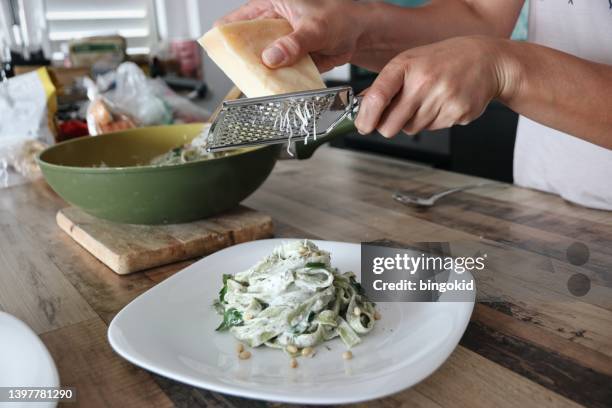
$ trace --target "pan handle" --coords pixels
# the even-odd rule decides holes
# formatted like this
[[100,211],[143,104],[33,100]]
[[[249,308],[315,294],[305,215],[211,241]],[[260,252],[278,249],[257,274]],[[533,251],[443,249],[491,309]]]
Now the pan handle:
[[352,120],[347,118],[342,121],[327,135],[317,138],[317,140],[309,140],[305,146],[304,141],[296,142],[295,147],[296,158],[299,160],[309,159],[314,153],[319,146],[339,136],[345,135],[352,132],[356,129]]

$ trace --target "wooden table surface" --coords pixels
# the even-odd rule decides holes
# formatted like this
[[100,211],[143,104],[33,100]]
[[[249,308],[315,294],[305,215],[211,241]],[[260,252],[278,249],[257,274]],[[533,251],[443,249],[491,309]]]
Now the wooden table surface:
[[[585,209],[567,203],[557,197],[511,186],[481,188],[452,196],[427,210],[406,207],[390,199],[394,190],[407,190],[424,194],[448,187],[472,183],[478,179],[395,160],[323,147],[309,161],[280,161],[270,178],[245,204],[272,215],[278,236],[315,238],[358,242],[378,240],[401,242],[430,241],[478,241],[490,248],[509,248],[517,254],[518,264],[510,273],[499,273],[478,288],[497,297],[497,302],[477,304],[469,326],[456,350],[438,371],[417,386],[371,404],[389,407],[401,406],[440,407],[575,406],[612,407],[612,213]],[[147,373],[116,356],[106,340],[107,327],[114,315],[132,299],[189,264],[185,262],[126,276],[117,276],[71,240],[55,224],[55,213],[66,204],[41,181],[0,191],[0,308],[24,320],[38,333],[58,364],[62,385],[77,387],[78,405],[86,407],[187,406],[215,406],[224,407],[278,405],[237,398],[193,388]],[[566,249],[576,242],[584,243],[590,250],[588,260],[577,266],[568,261]],[[589,279],[591,288],[584,296],[572,296],[566,288],[570,279],[578,274]]]

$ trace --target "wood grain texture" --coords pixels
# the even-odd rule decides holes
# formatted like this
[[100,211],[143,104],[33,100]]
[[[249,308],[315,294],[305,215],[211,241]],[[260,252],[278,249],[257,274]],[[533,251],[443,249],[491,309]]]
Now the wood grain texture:
[[[171,407],[172,403],[146,372],[135,367],[121,358],[113,352],[108,343],[106,335],[107,328],[103,321],[98,318],[94,318],[74,325],[43,334],[41,338],[49,350],[55,361],[59,371],[62,385],[76,387],[77,397],[76,406],[85,407],[141,407],[145,406],[166,407]],[[69,408],[76,405],[72,403],[66,403]]]
[[607,376],[612,376],[612,357],[599,352],[595,352],[579,343],[572,341],[568,341],[562,337],[556,335],[537,325],[531,324],[531,319],[521,319],[499,311],[490,305],[477,304],[472,315],[472,322],[476,322],[499,333],[506,335],[511,335],[528,343],[557,354],[574,361],[584,367],[603,374]]
[[475,321],[470,324],[461,342],[462,345],[494,362],[512,370],[557,393],[580,403],[595,407],[608,407],[612,405],[612,377],[593,369],[555,352],[542,348],[514,335],[498,331],[484,324],[480,321]]
[[[44,181],[40,180],[31,184],[2,190],[0,197],[1,222],[16,222],[23,231],[29,231],[39,248],[48,258],[49,271],[55,266],[86,301],[92,309],[108,323],[115,313],[135,297],[154,285],[152,281],[142,274],[136,274],[121,279],[72,240],[57,227],[55,220],[55,213],[66,206],[66,202],[59,198]],[[28,249],[29,242],[25,240],[16,244]]]
[[489,360],[485,357],[459,346],[440,369],[425,381],[415,387],[420,392],[443,406],[478,407],[576,407],[580,405],[520,375]]
[[133,299],[155,285],[155,282],[142,273],[137,273],[129,275],[117,275],[105,265],[95,258],[87,251],[76,243],[55,225],[56,236],[44,248],[51,262],[62,271],[64,275],[95,311],[108,324],[117,312]]
[[273,224],[269,216],[244,207],[240,207],[204,221],[172,225],[136,225],[115,223],[98,219],[74,207],[68,207],[59,211],[56,218],[58,226],[89,252],[115,272],[121,275],[206,255],[235,244],[270,237],[273,233]]
[[0,309],[12,314],[26,322],[36,333],[40,333],[76,323],[95,317],[95,313],[85,300],[63,275],[61,271],[52,264],[37,240],[35,233],[22,225],[11,219],[5,211],[0,210],[0,275]]

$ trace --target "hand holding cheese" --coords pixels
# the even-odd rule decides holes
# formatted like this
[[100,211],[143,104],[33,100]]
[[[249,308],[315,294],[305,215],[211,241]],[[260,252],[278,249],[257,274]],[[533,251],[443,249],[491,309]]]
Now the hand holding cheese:
[[285,19],[258,19],[260,20],[243,21],[217,26],[205,34],[199,41],[212,59],[247,97],[256,97],[323,88],[325,87],[318,70],[309,55],[305,55],[290,66],[274,69],[269,68],[263,63],[261,55],[264,49],[276,40],[294,32],[291,26]]
[[293,29],[291,32],[266,45],[261,54],[263,62],[269,67],[274,68],[291,66],[305,55],[310,54],[320,72],[325,72],[337,66],[343,65],[349,61],[358,47],[357,43],[372,18],[367,8],[352,0],[251,0],[218,21],[215,25],[223,25],[235,22],[266,18],[282,18],[287,20]]

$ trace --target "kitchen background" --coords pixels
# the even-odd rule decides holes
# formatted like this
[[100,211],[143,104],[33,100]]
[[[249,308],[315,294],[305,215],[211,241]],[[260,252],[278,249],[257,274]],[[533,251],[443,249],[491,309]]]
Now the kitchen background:
[[[3,63],[3,75],[11,76],[25,66],[52,65],[71,68],[57,70],[56,75],[61,77],[66,71],[75,76],[74,69],[79,66],[87,71],[104,72],[111,68],[105,64],[75,63],[72,53],[74,45],[84,42],[91,37],[118,35],[124,38],[128,58],[147,68],[150,75],[161,75],[169,86],[180,93],[189,95],[195,103],[211,112],[231,87],[231,83],[216,66],[193,42],[209,29],[215,20],[241,4],[242,0],[207,1],[195,0],[0,0],[0,59]],[[424,162],[440,168],[512,182],[512,161],[517,115],[499,103],[493,102],[480,119],[467,126],[423,133],[412,137],[402,136],[387,140],[378,134],[363,136],[356,133],[347,135],[332,142],[335,147],[364,150]],[[374,78],[374,74],[345,65],[325,75],[328,85],[349,83],[358,91],[368,86]],[[523,41],[527,34],[527,14],[525,8],[512,37]],[[409,7],[421,4],[421,0],[395,0],[394,3]],[[174,60],[175,69],[168,69],[167,59]]]

